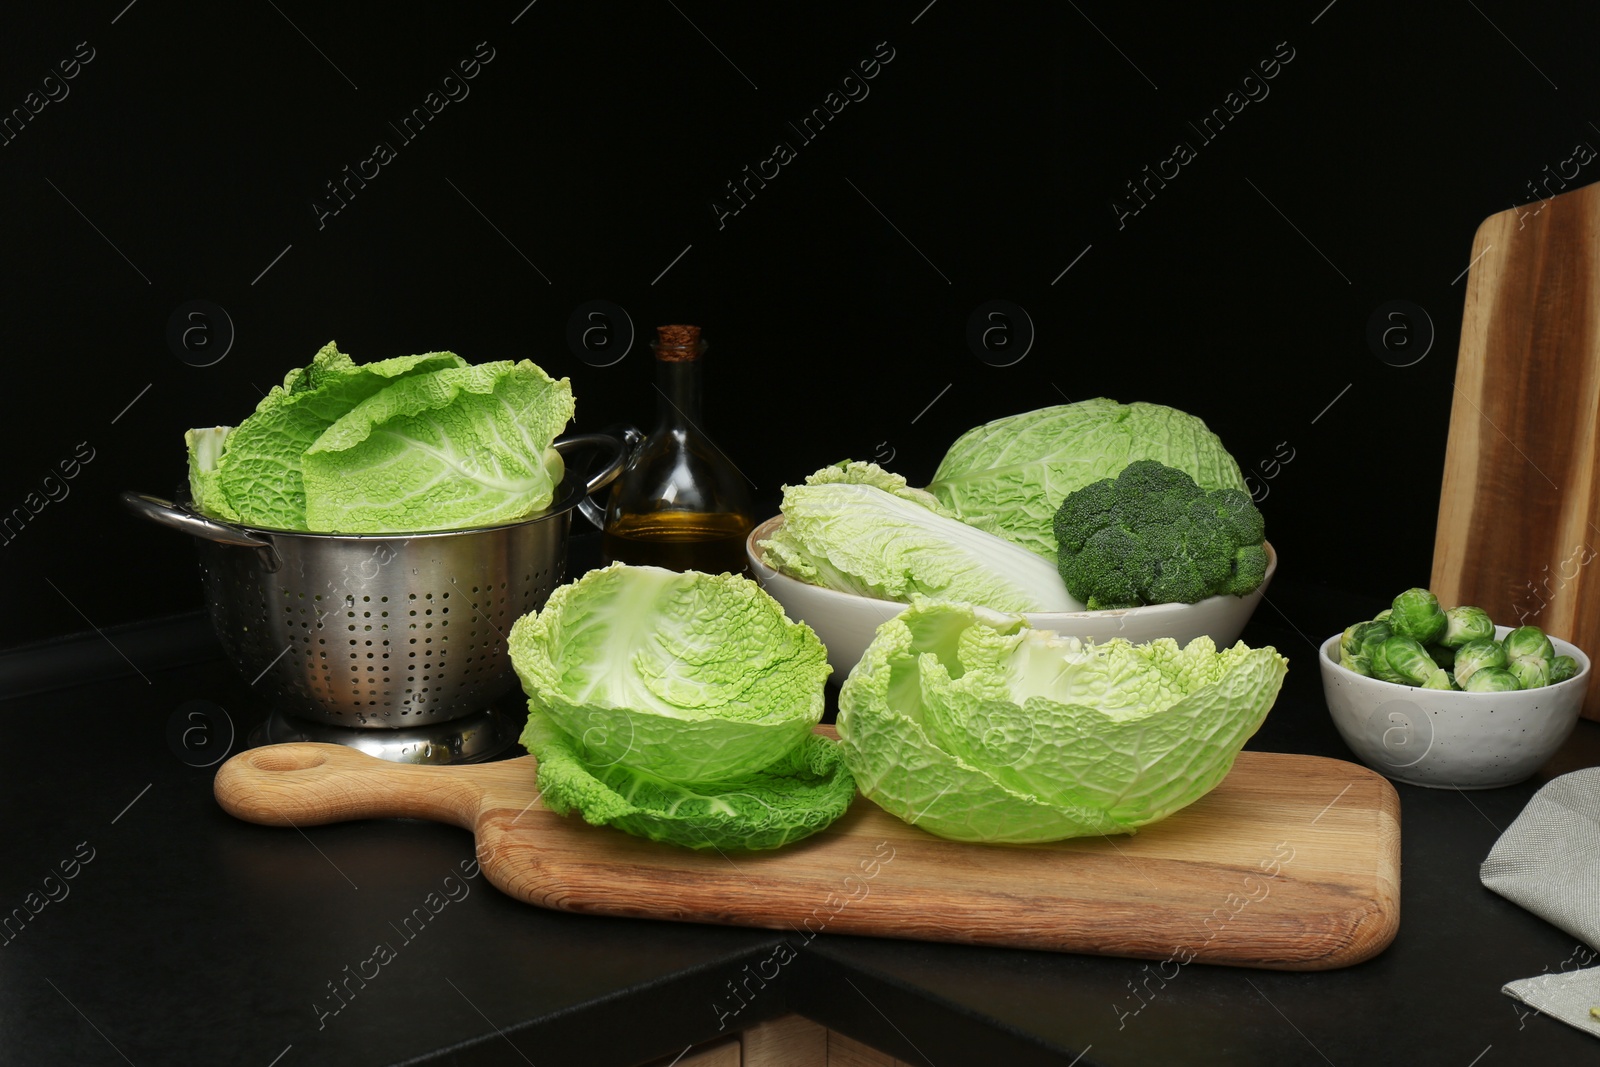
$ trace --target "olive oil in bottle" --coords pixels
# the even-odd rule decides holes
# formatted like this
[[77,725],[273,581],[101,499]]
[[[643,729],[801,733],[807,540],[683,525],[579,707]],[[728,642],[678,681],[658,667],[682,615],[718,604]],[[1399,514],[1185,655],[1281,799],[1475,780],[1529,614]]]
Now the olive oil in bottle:
[[656,427],[640,443],[614,487],[608,503],[602,547],[603,560],[673,569],[749,575],[744,542],[754,523],[745,478],[724,452],[706,436],[701,405],[704,344],[697,326],[658,326],[655,351],[658,418]]

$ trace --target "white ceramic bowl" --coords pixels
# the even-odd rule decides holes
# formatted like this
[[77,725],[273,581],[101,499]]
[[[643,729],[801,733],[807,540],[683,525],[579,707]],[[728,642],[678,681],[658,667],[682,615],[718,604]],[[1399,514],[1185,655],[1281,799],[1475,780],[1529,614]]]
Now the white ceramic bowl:
[[[1277,556],[1268,542],[1268,568],[1262,586],[1244,597],[1216,596],[1195,604],[1168,604],[1104,611],[1024,613],[1029,625],[1068,636],[1098,640],[1121,638],[1138,644],[1162,637],[1174,638],[1181,645],[1201,635],[1209,635],[1220,649],[1233,645],[1262,598],[1276,568]],[[880,623],[898,615],[907,605],[814,586],[778,572],[765,563],[758,541],[770,539],[783,520],[781,514],[757,525],[747,538],[746,550],[754,578],[779,602],[790,619],[807,622],[826,646],[834,680],[842,682],[861,657]]]
[[[1409,784],[1440,788],[1483,789],[1511,785],[1529,778],[1555,754],[1575,727],[1589,682],[1590,660],[1572,643],[1551,637],[1556,653],[1571,656],[1579,665],[1578,674],[1564,682],[1531,690],[1485,693],[1434,690],[1386,682],[1353,672],[1338,662],[1339,633],[1323,643],[1319,659],[1327,704],[1340,735],[1363,763],[1390,778]],[[1497,637],[1504,638],[1510,627],[1496,627]]]

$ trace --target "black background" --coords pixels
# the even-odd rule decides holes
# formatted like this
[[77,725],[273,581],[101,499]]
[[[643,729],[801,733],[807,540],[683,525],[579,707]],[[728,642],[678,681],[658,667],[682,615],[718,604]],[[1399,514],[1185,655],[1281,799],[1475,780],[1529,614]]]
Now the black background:
[[[20,506],[86,441],[95,458],[0,551],[0,646],[200,607],[192,544],[121,511],[120,490],[172,491],[183,478],[183,430],[242,419],[271,385],[331,339],[361,361],[444,348],[476,361],[526,357],[573,381],[580,430],[653,419],[651,368],[642,344],[608,368],[580,361],[564,340],[570,313],[592,298],[621,304],[643,337],[659,322],[699,322],[710,342],[706,427],[753,482],[762,512],[775,513],[780,486],[840,457],[877,459],[921,484],[959,432],[1000,415],[1098,395],[1171,404],[1204,418],[1256,482],[1285,581],[1326,584],[1383,596],[1428,579],[1471,237],[1483,217],[1537,199],[1528,183],[1599,140],[1594,13],[1485,0],[1399,5],[1361,0],[1193,6],[932,3],[764,5],[675,2],[309,5],[295,0],[216,5],[116,1],[7,12],[0,48],[0,114],[18,106],[85,40],[95,56],[0,152],[6,461],[0,468],[0,515]],[[1038,336],[1020,363],[992,367],[966,346],[968,314],[993,298],[1025,307]],[[226,308],[237,335],[221,362],[191,367],[166,342],[168,317],[197,298]],[[883,42],[894,56],[811,144],[788,130]],[[482,43],[494,56],[411,144],[390,129]],[[1276,52],[1294,56],[1211,144],[1188,129]],[[1436,333],[1424,359],[1426,325],[1400,321],[1411,347],[1386,363],[1365,340],[1373,311],[1397,298],[1423,308]],[[784,139],[798,157],[720,228],[711,202]],[[1121,227],[1112,203],[1181,138],[1198,156]],[[384,139],[398,156],[320,227],[312,202]]]

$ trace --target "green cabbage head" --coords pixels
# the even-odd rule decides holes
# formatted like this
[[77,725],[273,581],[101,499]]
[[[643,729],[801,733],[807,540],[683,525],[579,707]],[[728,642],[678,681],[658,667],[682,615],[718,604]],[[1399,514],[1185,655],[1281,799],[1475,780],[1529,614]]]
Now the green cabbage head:
[[1187,472],[1202,489],[1246,488],[1242,472],[1217,436],[1199,418],[1165,405],[1141,402],[1123,404],[1102,397],[1015,414],[973,428],[956,440],[940,463],[927,489],[964,521],[1000,535],[1053,561],[1058,548],[1052,527],[1053,517],[1069,493],[1116,474],[1135,460],[1150,459]]
[[944,838],[981,842],[1034,843],[1088,835],[1131,833],[1194,802],[1220,783],[1273,704],[1286,674],[1287,660],[1271,647],[1216,649],[1210,638],[1197,638],[1182,648],[1170,638],[1137,645],[1118,639],[1095,644],[1026,627],[1022,619],[967,605],[918,599],[906,612],[884,623],[842,688],[837,725],[846,763],[863,793],[891,813]]
[[810,627],[789,621],[776,601],[748,578],[617,564],[599,569],[555,590],[542,610],[519,618],[508,637],[511,659],[529,699],[530,716],[521,741],[539,762],[539,782],[545,804],[559,813],[579,812],[588,822],[694,848],[769,849],[810,834],[846,812],[856,791],[835,744],[812,733],[824,710],[827,652]]

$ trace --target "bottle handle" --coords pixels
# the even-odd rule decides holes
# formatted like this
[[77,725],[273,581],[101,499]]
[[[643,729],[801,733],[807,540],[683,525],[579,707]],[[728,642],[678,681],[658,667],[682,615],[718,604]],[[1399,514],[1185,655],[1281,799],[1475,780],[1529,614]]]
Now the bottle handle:
[[[601,431],[605,435],[620,439],[622,444],[622,455],[620,468],[623,472],[632,464],[638,448],[646,436],[632,424],[619,423],[607,427]],[[596,503],[590,495],[586,494],[579,500],[578,510],[598,530],[604,530],[606,521],[606,508]]]

